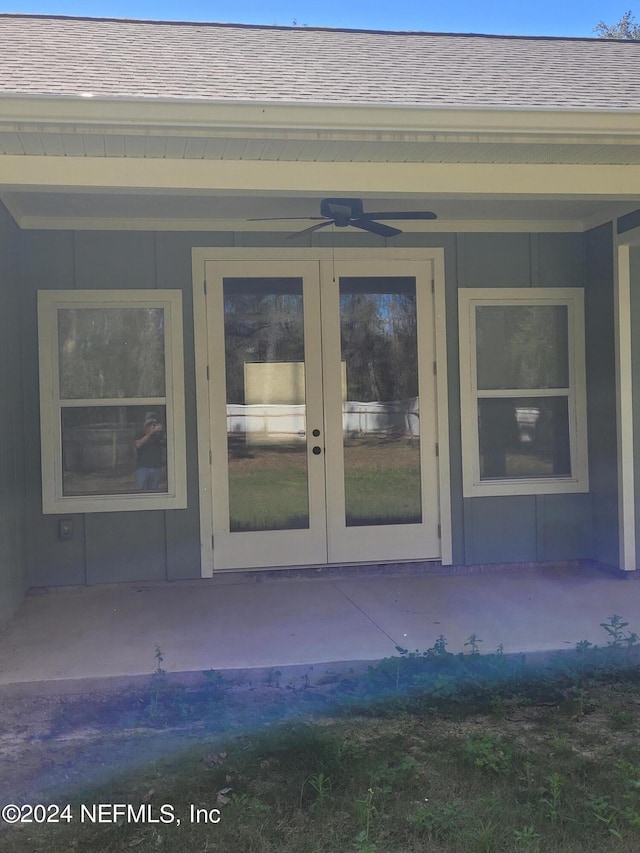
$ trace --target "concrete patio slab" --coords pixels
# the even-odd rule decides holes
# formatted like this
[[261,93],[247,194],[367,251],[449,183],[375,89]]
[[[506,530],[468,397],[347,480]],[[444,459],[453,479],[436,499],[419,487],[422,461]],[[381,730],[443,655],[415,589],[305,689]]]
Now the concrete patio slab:
[[481,651],[492,652],[501,644],[506,652],[531,652],[573,648],[578,641],[585,639],[604,646],[607,638],[600,624],[613,614],[620,614],[640,629],[640,586],[587,566],[555,566],[505,569],[499,571],[425,577],[383,578],[338,581],[337,586],[386,633],[399,645],[410,650],[430,648],[440,634],[444,635],[452,652],[468,651],[464,645],[470,635],[475,634],[482,639]]
[[331,582],[282,580],[272,583],[217,586],[207,582],[97,587],[29,596],[16,617],[0,637],[0,683],[144,674],[152,672],[157,664],[154,656],[157,645],[164,655],[163,667],[168,671],[246,669],[383,657],[394,652],[393,642]]
[[599,623],[618,613],[640,634],[640,586],[584,565],[547,567],[519,566],[501,570],[441,573],[400,572],[370,577],[363,567],[358,577],[339,577],[334,572],[293,578],[273,571],[256,583],[229,576],[212,580],[149,584],[129,584],[31,593],[12,622],[0,634],[0,686],[56,681],[147,675],[156,669],[155,647],[162,649],[164,670],[177,673],[322,666],[324,670],[350,662],[377,660],[396,653],[395,646],[425,650],[443,633],[452,652],[465,651],[465,643],[472,632],[482,640],[481,651],[492,652],[501,644],[506,652],[530,652],[572,648],[582,639],[604,646],[608,638]]

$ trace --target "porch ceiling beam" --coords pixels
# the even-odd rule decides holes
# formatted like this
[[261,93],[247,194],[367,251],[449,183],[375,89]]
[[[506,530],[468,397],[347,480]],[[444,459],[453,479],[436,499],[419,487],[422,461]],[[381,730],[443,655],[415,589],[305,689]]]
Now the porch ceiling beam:
[[0,155],[0,190],[55,191],[103,190],[109,191],[198,193],[300,195],[339,195],[386,194],[405,197],[413,195],[496,195],[510,197],[526,197],[640,199],[640,165],[475,164],[461,163],[346,163],[188,160],[64,157]]

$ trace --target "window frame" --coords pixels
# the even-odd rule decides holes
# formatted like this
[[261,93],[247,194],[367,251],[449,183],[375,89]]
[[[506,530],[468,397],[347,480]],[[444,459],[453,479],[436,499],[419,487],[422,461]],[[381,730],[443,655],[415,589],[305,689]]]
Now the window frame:
[[[186,472],[186,444],[184,410],[184,379],[182,293],[178,290],[42,290],[37,293],[38,312],[42,494],[43,514],[110,512],[187,508]],[[70,401],[60,399],[58,332],[58,309],[110,309],[158,308],[164,310],[165,384],[165,397],[81,398]],[[167,492],[102,495],[63,495],[62,439],[62,408],[69,407],[148,406],[166,406],[167,464]]]
[[[584,314],[584,288],[462,288],[458,291],[462,454],[463,497],[580,493],[589,492],[588,461]],[[477,390],[476,306],[527,306],[563,306],[567,308],[568,335],[569,383],[568,388],[545,388]],[[568,402],[569,436],[571,475],[566,476],[489,479],[481,480],[478,414],[478,400],[484,398],[541,397],[545,396],[566,397]]]

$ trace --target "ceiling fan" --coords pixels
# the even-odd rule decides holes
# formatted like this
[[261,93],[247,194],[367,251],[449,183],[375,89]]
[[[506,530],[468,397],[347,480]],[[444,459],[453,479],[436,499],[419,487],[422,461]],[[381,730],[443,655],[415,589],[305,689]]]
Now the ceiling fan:
[[[321,220],[316,224],[287,236],[290,238],[304,235],[332,225],[340,228],[350,226],[385,237],[393,237],[402,233],[401,229],[384,224],[377,220],[399,220],[403,221],[422,220],[433,220],[437,218],[436,213],[425,211],[408,211],[364,212],[362,200],[357,198],[328,198],[321,201],[320,210],[320,216],[302,217],[277,217],[272,219],[292,220],[290,219]],[[266,221],[254,219],[248,221]]]

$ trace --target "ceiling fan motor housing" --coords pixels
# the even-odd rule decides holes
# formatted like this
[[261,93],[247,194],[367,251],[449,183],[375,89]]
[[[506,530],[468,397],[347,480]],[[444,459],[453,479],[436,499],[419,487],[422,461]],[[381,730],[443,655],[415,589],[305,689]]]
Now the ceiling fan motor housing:
[[355,198],[329,198],[321,200],[321,215],[335,221],[335,225],[339,227],[346,227],[352,219],[359,219],[363,214],[363,203],[361,199]]

